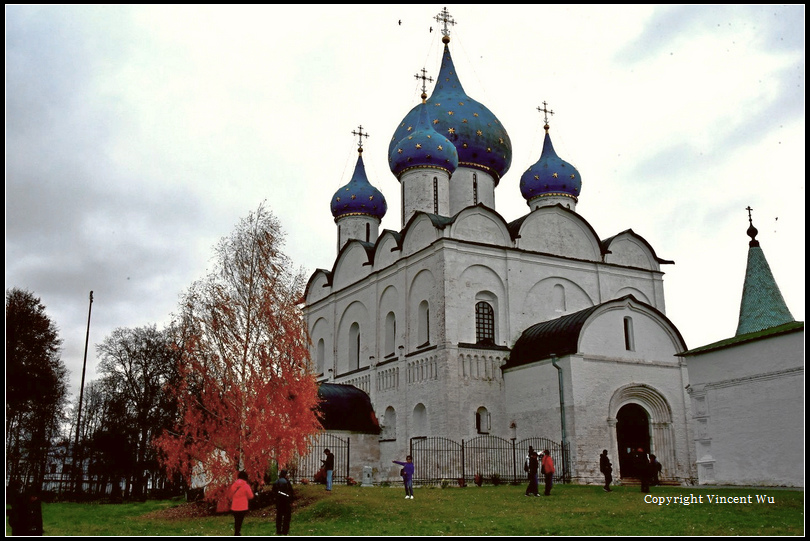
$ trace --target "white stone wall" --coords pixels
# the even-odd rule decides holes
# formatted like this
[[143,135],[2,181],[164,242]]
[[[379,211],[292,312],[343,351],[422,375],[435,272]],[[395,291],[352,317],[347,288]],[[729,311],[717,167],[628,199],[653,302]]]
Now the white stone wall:
[[705,484],[804,486],[804,330],[687,357],[695,430],[695,445],[699,482]]

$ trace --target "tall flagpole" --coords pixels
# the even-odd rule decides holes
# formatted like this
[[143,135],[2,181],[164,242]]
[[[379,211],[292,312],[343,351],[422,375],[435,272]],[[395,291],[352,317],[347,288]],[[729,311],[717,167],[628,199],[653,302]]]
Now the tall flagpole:
[[80,392],[78,407],[77,421],[73,456],[74,456],[73,464],[76,476],[75,492],[79,494],[82,490],[83,474],[81,464],[81,460],[79,448],[79,441],[81,422],[81,418],[83,399],[83,393],[85,378],[87,354],[89,339],[90,320],[91,316],[93,299],[93,292],[91,291],[89,297],[89,305],[87,326],[83,365]]

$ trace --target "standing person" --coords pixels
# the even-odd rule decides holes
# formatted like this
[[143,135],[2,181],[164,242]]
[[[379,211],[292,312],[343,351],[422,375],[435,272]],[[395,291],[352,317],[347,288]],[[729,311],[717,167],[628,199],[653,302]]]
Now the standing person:
[[655,486],[659,485],[660,481],[659,476],[662,470],[662,464],[657,460],[656,455],[650,453],[650,469],[651,485]]
[[276,506],[276,531],[277,535],[288,535],[290,526],[292,505],[294,497],[294,492],[292,484],[287,478],[288,472],[284,469],[279,472],[279,477],[273,485],[272,490],[275,498]]
[[231,486],[229,490],[229,498],[231,501],[230,509],[234,516],[234,536],[241,536],[241,528],[245,517],[249,509],[249,500],[253,499],[254,495],[252,490],[248,482],[248,474],[244,471],[240,471],[235,482]]
[[541,466],[545,482],[544,496],[549,496],[552,488],[553,476],[555,472],[554,463],[549,450],[545,449],[542,454]]
[[326,473],[326,490],[331,492],[332,488],[333,473],[334,467],[334,455],[327,447],[324,451],[326,458],[322,461],[323,467]]
[[403,466],[401,473],[403,480],[406,494],[405,499],[413,499],[413,478],[415,467],[412,460],[412,456],[408,455],[405,462],[398,461],[394,460],[393,463]]
[[529,462],[531,455],[534,451],[533,446],[529,445],[528,452],[525,458],[524,465],[524,471],[525,473],[526,471],[529,482],[531,482],[531,477],[529,474]]
[[646,454],[642,448],[638,448],[634,456],[634,462],[638,477],[639,475],[641,486],[641,492],[645,493],[649,493],[650,475],[650,463]]
[[539,496],[538,486],[539,484],[538,474],[539,464],[538,456],[535,450],[531,449],[528,459],[528,471],[529,483],[527,487],[525,495],[528,496]]
[[608,457],[608,450],[605,448],[600,456],[600,472],[604,474],[605,479],[605,483],[603,489],[606,492],[610,492],[613,490],[609,487],[612,481],[612,465]]

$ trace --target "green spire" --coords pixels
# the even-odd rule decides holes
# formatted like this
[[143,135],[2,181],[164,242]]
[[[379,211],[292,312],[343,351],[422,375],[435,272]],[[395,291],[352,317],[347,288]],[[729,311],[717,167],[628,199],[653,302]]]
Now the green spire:
[[749,228],[747,232],[752,239],[749,244],[749,250],[737,331],[736,336],[759,331],[795,321],[790,312],[777,285],[764,254],[755,237],[758,232],[752,223],[750,213],[751,209],[749,206]]

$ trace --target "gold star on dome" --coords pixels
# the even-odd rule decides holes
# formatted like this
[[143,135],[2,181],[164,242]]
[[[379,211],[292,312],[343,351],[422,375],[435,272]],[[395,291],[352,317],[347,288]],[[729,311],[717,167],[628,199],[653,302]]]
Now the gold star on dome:
[[442,145],[438,145],[437,148],[440,152],[441,151],[443,150],[443,146]]
[[462,122],[463,123],[468,123],[468,120],[467,119],[463,119]]
[[558,174],[556,172],[552,174],[553,179],[554,178],[558,178]]
[[573,174],[571,174],[570,177],[571,179],[575,179],[575,175]]
[[450,116],[454,115],[454,112],[452,111],[448,111],[448,115]]
[[369,196],[369,201],[372,201],[374,196],[372,195]]
[[478,113],[474,113],[474,116],[477,117],[480,115]]
[[408,126],[407,130],[408,132],[412,131],[413,127],[412,126]]
[[476,135],[481,136],[482,136],[482,132],[481,130],[477,130],[476,133]]
[[499,138],[499,142],[500,144],[504,144],[504,140],[503,138]]
[[451,127],[451,128],[448,129],[448,133],[453,134],[455,134],[455,129]]
[[438,107],[442,104],[439,103],[435,103],[434,106]]
[[537,180],[539,180],[539,175],[534,175],[534,179]]
[[420,143],[418,143],[415,145],[416,149],[421,149],[422,147]]
[[468,144],[467,143],[463,143],[463,148],[466,149],[468,148]]
[[355,200],[356,198],[357,197],[353,194],[351,197],[352,200]]
[[337,197],[336,200],[336,202],[340,202],[341,201],[340,197]]
[[400,154],[404,153],[402,152],[404,151],[400,148],[396,151]]
[[431,154],[427,154],[426,157],[426,159],[430,160],[431,158],[432,160],[432,156]]
[[434,119],[433,122],[434,125],[439,123],[439,120],[438,119]]
[[492,153],[491,147],[487,147],[486,152],[490,153],[491,151]]
[[414,137],[411,135],[409,135],[408,138],[410,140]]
[[429,139],[433,137],[431,135],[427,135],[427,139],[428,137]]

